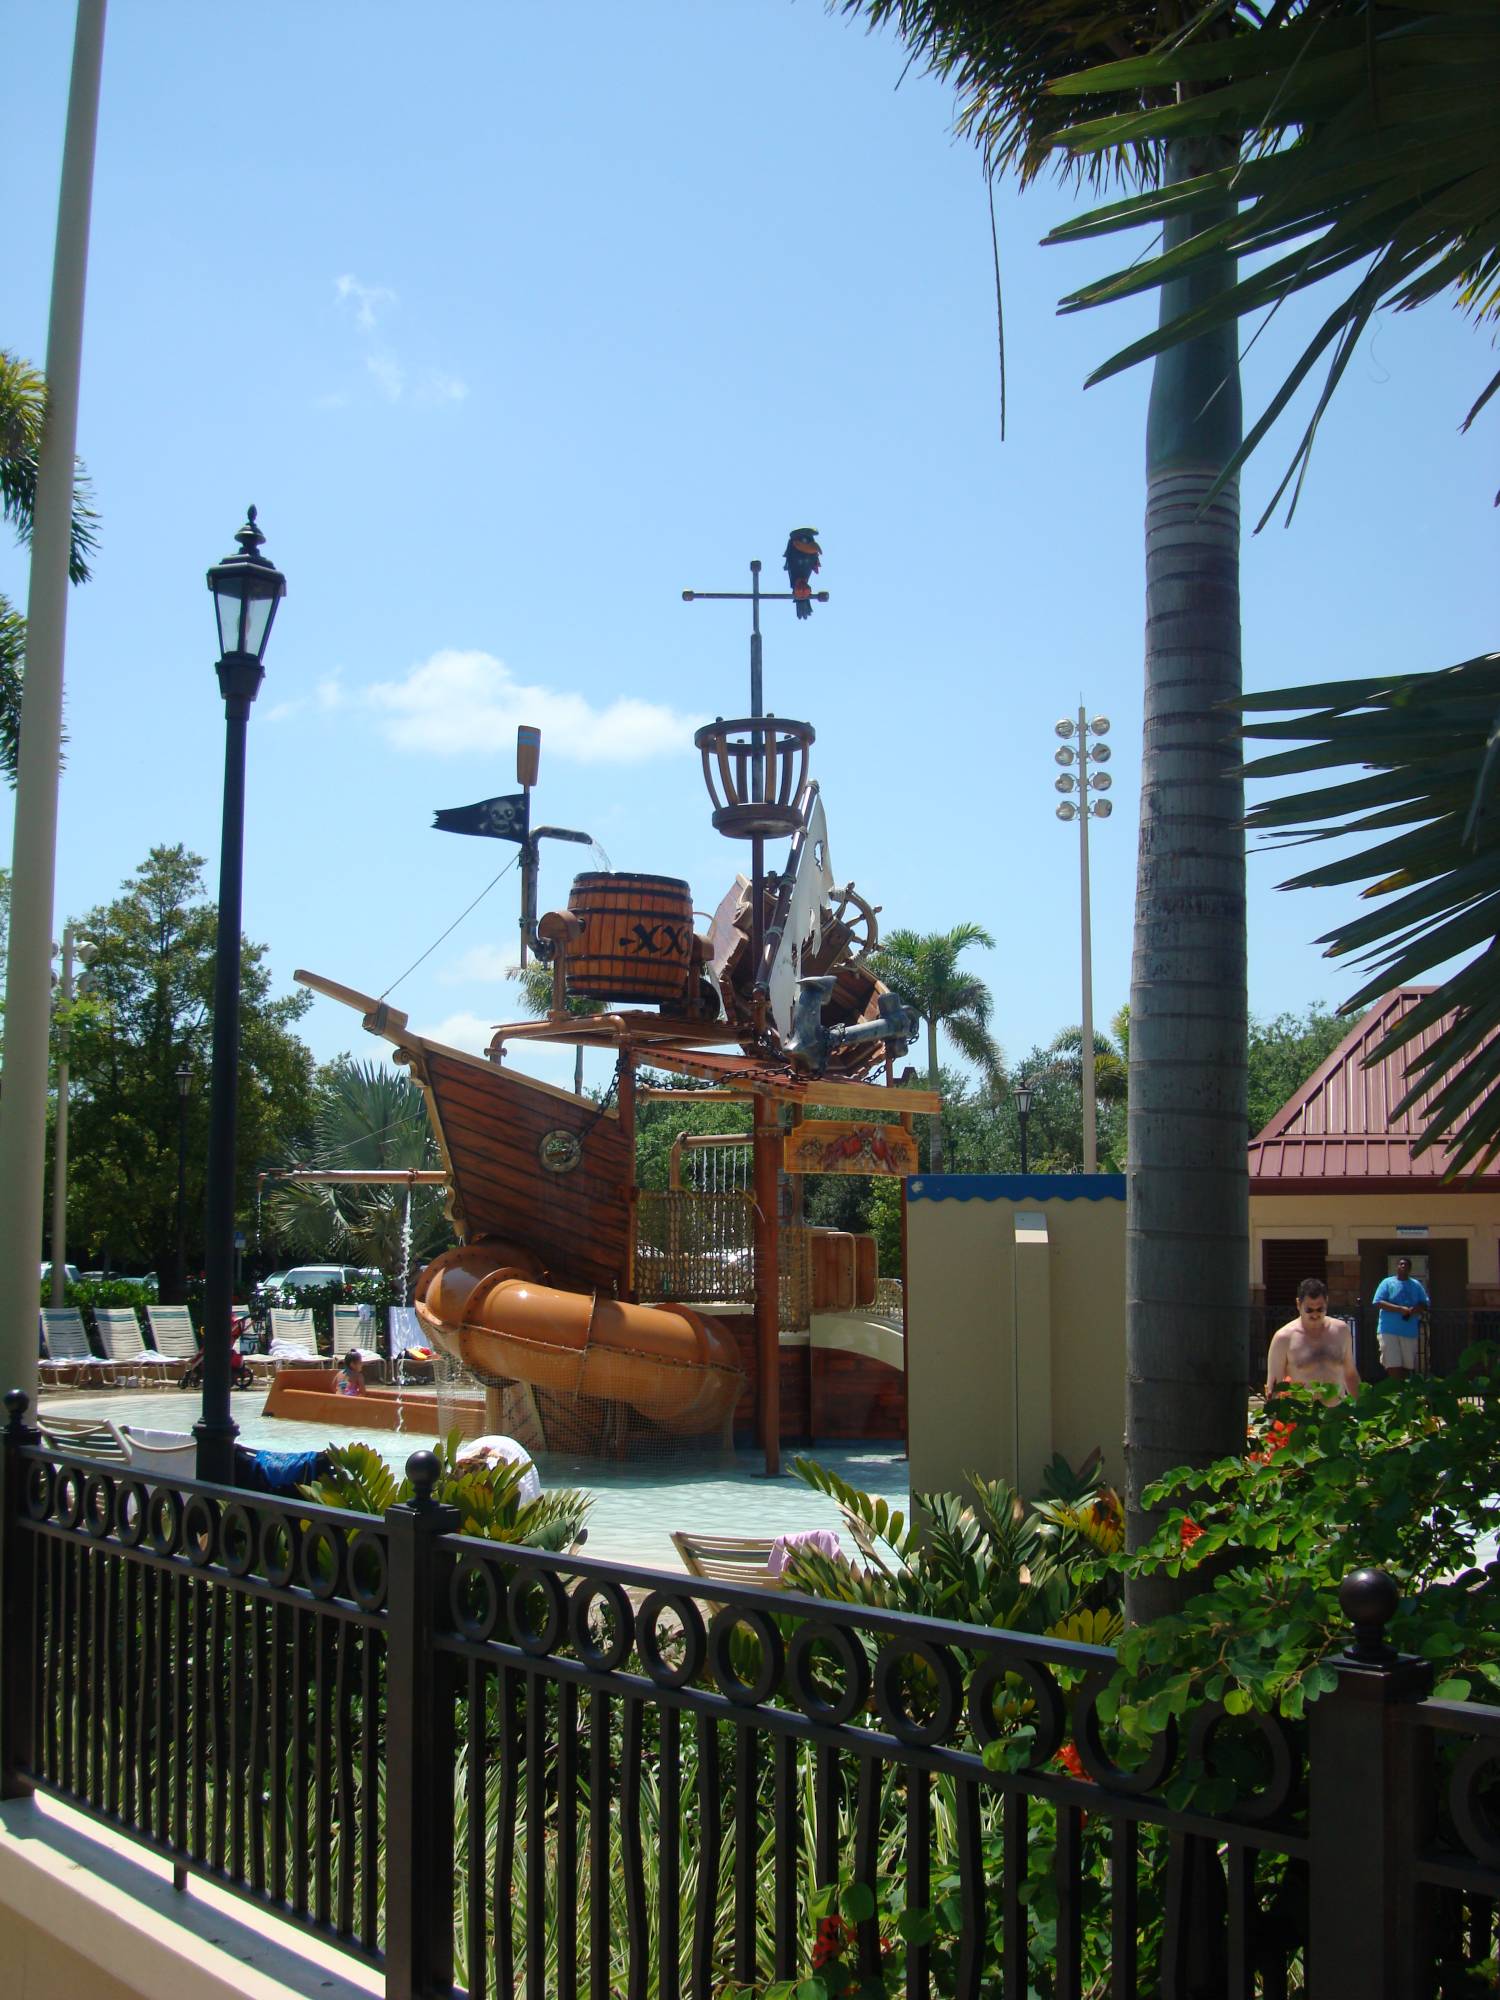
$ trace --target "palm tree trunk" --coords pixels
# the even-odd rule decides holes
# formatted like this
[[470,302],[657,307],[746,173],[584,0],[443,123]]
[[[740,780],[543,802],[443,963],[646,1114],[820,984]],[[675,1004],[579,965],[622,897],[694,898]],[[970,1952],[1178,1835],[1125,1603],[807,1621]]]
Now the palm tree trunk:
[[[940,1175],[944,1170],[944,1145],[941,1108],[930,1120],[929,1172]],[[939,1090],[938,1042],[938,1023],[935,1013],[927,1019],[928,1051],[928,1088],[934,1092]]]
[[[1130,1032],[1127,1228],[1127,1401],[1125,1455],[1130,1546],[1150,1534],[1141,1494],[1163,1472],[1187,1462],[1205,1463],[1243,1448],[1246,1412],[1245,1339],[1248,1305],[1248,1199],[1246,1136],[1246,970],[1243,796],[1233,704],[1241,690],[1238,487],[1230,483],[1205,507],[1206,494],[1241,439],[1237,330],[1233,324],[1156,359],[1148,422],[1146,687]],[[1133,1621],[1159,1614],[1181,1598],[1177,1580],[1151,1577],[1129,1586],[1126,1606]],[[1220,162],[1203,141],[1178,141],[1168,149],[1165,179],[1178,183]],[[1233,275],[1206,269],[1198,279],[1164,287],[1160,311],[1166,320]],[[1219,218],[1204,211],[1166,226],[1166,248]]]

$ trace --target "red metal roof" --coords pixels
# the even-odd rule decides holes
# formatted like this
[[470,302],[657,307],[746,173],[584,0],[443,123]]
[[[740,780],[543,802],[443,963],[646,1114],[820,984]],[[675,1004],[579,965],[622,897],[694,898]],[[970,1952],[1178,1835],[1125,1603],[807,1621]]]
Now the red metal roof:
[[[1425,1127],[1430,1092],[1397,1118],[1391,1112],[1406,1090],[1406,1066],[1453,1021],[1451,1013],[1369,1068],[1363,1060],[1387,1031],[1435,988],[1407,986],[1388,995],[1366,1015],[1248,1146],[1251,1187],[1265,1193],[1290,1183],[1365,1190],[1429,1188],[1443,1181],[1451,1155],[1441,1143],[1415,1156],[1412,1148]],[[1500,1189],[1500,1172],[1465,1176],[1453,1186],[1464,1191]]]

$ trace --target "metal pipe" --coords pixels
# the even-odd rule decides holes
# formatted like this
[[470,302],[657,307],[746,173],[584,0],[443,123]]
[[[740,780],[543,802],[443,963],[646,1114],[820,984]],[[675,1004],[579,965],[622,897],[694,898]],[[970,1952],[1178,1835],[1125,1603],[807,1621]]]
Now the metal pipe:
[[778,1200],[782,1135],[778,1107],[768,1094],[756,1093],[754,1116],[754,1240],[756,1344],[760,1377],[759,1410],[761,1439],[767,1476],[780,1474],[779,1287],[779,1223]]
[[78,0],[60,189],[46,360],[47,404],[38,460],[27,610],[26,657],[15,807],[4,1045],[4,1090],[0,1121],[0,1334],[0,1385],[35,1395],[37,1372],[37,1267],[42,1236],[51,1017],[51,974],[64,657],[87,256],[106,0]]
[[1097,1172],[1097,1130],[1093,1034],[1090,895],[1088,836],[1090,809],[1089,760],[1087,713],[1081,702],[1077,714],[1080,755],[1080,857],[1082,1012],[1081,1070],[1083,1126],[1083,1172],[1090,1175]]

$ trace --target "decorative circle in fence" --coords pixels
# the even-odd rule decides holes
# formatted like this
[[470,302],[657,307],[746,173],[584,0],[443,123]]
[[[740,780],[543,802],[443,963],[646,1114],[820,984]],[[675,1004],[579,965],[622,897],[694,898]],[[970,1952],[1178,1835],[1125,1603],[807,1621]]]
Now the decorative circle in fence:
[[152,1550],[159,1555],[175,1555],[181,1548],[184,1506],[182,1495],[171,1488],[157,1487],[152,1491],[146,1507],[146,1540]]
[[[888,1640],[877,1655],[874,1672],[874,1694],[878,1713],[890,1732],[907,1745],[927,1747],[943,1742],[952,1734],[961,1711],[963,1691],[961,1673],[949,1648],[928,1640],[899,1637]],[[931,1677],[931,1711],[925,1720],[916,1717],[907,1706],[902,1678],[903,1663],[909,1660],[921,1661]]]
[[[788,1688],[796,1702],[813,1721],[829,1726],[846,1725],[868,1702],[872,1675],[866,1654],[846,1628],[810,1620],[795,1632],[786,1651],[786,1676]],[[817,1650],[823,1648],[835,1655],[841,1684],[831,1696],[819,1682]]]
[[1114,1676],[1113,1665],[1090,1674],[1075,1697],[1073,1715],[1074,1735],[1083,1764],[1095,1781],[1117,1792],[1132,1794],[1153,1791],[1160,1785],[1176,1761],[1179,1734],[1174,1719],[1156,1736],[1142,1765],[1130,1771],[1114,1763],[1105,1750],[1097,1707],[1099,1698]]
[[1485,1776],[1491,1786],[1500,1774],[1500,1743],[1488,1736],[1469,1742],[1456,1761],[1449,1789],[1449,1805],[1455,1827],[1468,1852],[1486,1868],[1500,1868],[1500,1830],[1490,1799],[1486,1797]]
[[115,1488],[111,1477],[103,1473],[92,1475],[86,1483],[84,1498],[84,1525],[89,1535],[97,1540],[109,1536],[114,1527],[116,1515]]
[[264,1525],[261,1541],[261,1566],[265,1581],[274,1588],[284,1589],[296,1574],[300,1533],[297,1524],[287,1517],[275,1516]]
[[480,1558],[471,1557],[460,1561],[453,1569],[449,1585],[450,1610],[456,1629],[471,1641],[486,1641],[492,1636],[498,1617],[500,1600],[495,1580],[486,1561]]
[[342,1588],[345,1546],[345,1537],[325,1523],[313,1523],[306,1528],[301,1541],[300,1566],[303,1583],[314,1597],[325,1601],[336,1597]]
[[[692,1599],[678,1592],[652,1591],[642,1602],[636,1620],[636,1645],[650,1677],[656,1685],[670,1689],[682,1688],[697,1679],[703,1668],[708,1645],[701,1614]],[[669,1663],[659,1627],[660,1619],[669,1613],[677,1619],[679,1630],[673,1651],[680,1649],[675,1665]]]
[[217,1504],[203,1494],[195,1494],[188,1501],[182,1517],[182,1530],[188,1558],[193,1567],[203,1568],[213,1561],[218,1549],[219,1517]]
[[256,1518],[253,1510],[240,1503],[232,1503],[223,1510],[219,1525],[221,1559],[229,1574],[240,1579],[250,1575],[256,1567],[259,1539]]
[[[559,1577],[551,1571],[522,1571],[512,1577],[507,1590],[507,1616],[515,1643],[531,1657],[540,1658],[553,1653],[561,1642],[567,1626],[567,1597]],[[533,1592],[539,1592],[543,1600],[543,1614],[539,1623],[532,1623],[527,1604]]]
[[1028,1718],[1035,1733],[1028,1762],[1033,1768],[1049,1763],[1062,1745],[1066,1729],[1066,1703],[1053,1673],[1041,1662],[992,1654],[983,1659],[970,1681],[967,1698],[968,1719],[976,1739],[982,1746],[1009,1734],[1015,1725],[1015,1714],[1004,1716],[997,1711],[997,1703],[1014,1704],[1024,1712],[1025,1695],[1014,1694],[1005,1684],[1012,1679],[1022,1682],[1031,1702]]
[[[568,1626],[572,1646],[582,1661],[596,1671],[608,1673],[616,1671],[628,1656],[634,1642],[634,1622],[628,1597],[621,1586],[609,1579],[595,1578],[582,1581],[569,1597]],[[609,1608],[597,1622],[607,1629],[613,1623],[613,1636],[599,1644],[592,1612],[596,1603]]]
[[1276,1716],[1252,1713],[1235,1719],[1228,1716],[1221,1703],[1212,1703],[1194,1712],[1188,1734],[1186,1752],[1188,1759],[1201,1759],[1210,1773],[1215,1773],[1216,1738],[1222,1726],[1255,1735],[1267,1758],[1267,1780],[1259,1791],[1237,1783],[1232,1818],[1252,1824],[1268,1824],[1293,1805],[1301,1777],[1301,1760],[1282,1721]]
[[381,1537],[368,1529],[361,1529],[354,1534],[348,1545],[348,1587],[351,1598],[362,1610],[373,1612],[382,1609],[386,1601],[388,1570],[385,1546]]
[[[755,1706],[768,1701],[781,1683],[785,1656],[781,1637],[769,1615],[751,1608],[725,1604],[715,1614],[708,1629],[708,1657],[713,1675],[725,1697],[740,1706]],[[733,1660],[734,1632],[743,1626],[759,1645],[758,1665],[753,1679],[744,1679],[737,1671]]]

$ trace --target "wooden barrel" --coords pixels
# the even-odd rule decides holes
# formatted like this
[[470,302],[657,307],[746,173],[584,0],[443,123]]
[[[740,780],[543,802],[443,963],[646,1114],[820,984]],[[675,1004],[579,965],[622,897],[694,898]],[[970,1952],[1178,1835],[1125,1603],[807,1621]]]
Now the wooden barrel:
[[601,1000],[627,1000],[645,1003],[679,1003],[687,990],[692,972],[693,917],[690,886],[685,880],[646,874],[584,873],[574,878],[568,904],[569,912],[585,924],[583,935],[566,955],[566,983],[569,996]]

